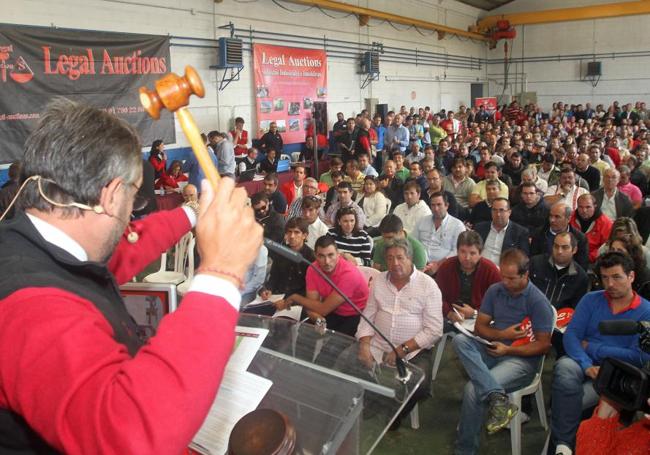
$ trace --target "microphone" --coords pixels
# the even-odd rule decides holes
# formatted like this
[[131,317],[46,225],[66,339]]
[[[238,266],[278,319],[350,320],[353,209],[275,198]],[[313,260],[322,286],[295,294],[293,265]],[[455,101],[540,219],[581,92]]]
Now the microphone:
[[399,357],[396,347],[377,327],[374,323],[367,318],[363,313],[331,280],[320,268],[316,267],[309,261],[304,258],[301,254],[294,251],[277,242],[264,238],[263,242],[267,249],[295,263],[302,263],[306,264],[310,267],[334,289],[355,311],[362,318],[370,325],[373,329],[389,346],[395,354],[396,367],[398,372],[398,378],[402,383],[407,383],[411,376],[411,372],[407,370],[406,366],[403,359]]
[[601,334],[606,335],[631,335],[644,332],[645,328],[645,324],[650,324],[650,323],[639,322],[632,320],[608,320],[600,322],[598,327]]

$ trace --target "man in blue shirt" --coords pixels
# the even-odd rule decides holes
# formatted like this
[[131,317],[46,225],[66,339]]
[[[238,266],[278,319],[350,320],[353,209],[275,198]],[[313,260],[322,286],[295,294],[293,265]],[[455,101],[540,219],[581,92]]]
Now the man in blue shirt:
[[[184,163],[182,172],[189,173],[189,184],[193,185],[197,188],[201,188],[201,180],[205,178],[205,175],[199,164],[197,159],[194,153],[190,153],[189,158]],[[208,135],[208,140],[210,144],[207,148],[208,154],[214,166],[217,167],[218,161],[214,151],[213,146],[216,148],[217,141],[217,137],[220,133],[217,131],[211,131]]]
[[616,336],[601,335],[598,329],[599,322],[606,320],[626,320],[643,321],[650,320],[650,303],[634,292],[632,287],[635,277],[634,262],[628,255],[618,252],[609,252],[602,256],[596,265],[604,290],[588,293],[580,301],[563,337],[563,343],[567,356],[562,357],[555,365],[552,387],[551,446],[555,448],[554,454],[568,455],[574,452],[576,434],[583,410],[595,406],[599,400],[593,385],[593,380],[597,377],[601,363],[606,358],[611,357],[627,362],[639,367],[650,360],[650,354],[640,351],[638,335]]
[[[519,409],[508,400],[507,393],[529,384],[539,367],[539,363],[550,348],[554,319],[552,307],[546,297],[528,279],[529,257],[519,249],[508,249],[500,256],[500,273],[502,282],[493,284],[487,291],[480,308],[474,330],[476,335],[493,343],[489,347],[467,335],[459,334],[453,338],[453,346],[470,379],[465,387],[455,450],[455,455],[475,454],[479,448],[480,432],[486,409],[488,413],[486,428],[489,435],[505,428]],[[522,330],[524,319],[530,321],[530,330]]]

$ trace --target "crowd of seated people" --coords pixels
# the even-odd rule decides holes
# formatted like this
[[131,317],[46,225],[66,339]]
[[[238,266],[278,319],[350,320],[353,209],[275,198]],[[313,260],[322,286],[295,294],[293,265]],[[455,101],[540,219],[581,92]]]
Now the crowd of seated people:
[[[531,105],[521,107],[516,102],[491,114],[482,107],[435,113],[425,108],[390,112],[383,118],[364,113],[355,119],[340,114],[334,128],[330,170],[319,177],[328,190],[312,182],[308,193],[301,172],[287,186],[286,196],[303,195],[289,217],[306,225],[306,248],[312,248],[316,266],[335,275],[341,260],[356,266],[372,266],[386,275],[388,287],[375,294],[370,283],[368,315],[375,318],[388,291],[398,300],[427,275],[440,293],[432,292],[427,304],[433,304],[445,326],[431,323],[426,313],[412,315],[429,336],[422,345],[399,335],[393,341],[407,359],[413,351],[426,352],[453,323],[476,318],[475,333],[493,342],[495,348],[482,347],[468,337],[455,336],[453,345],[470,379],[465,389],[455,453],[477,453],[480,442],[480,429],[484,424],[489,434],[503,429],[518,410],[508,399],[507,392],[530,382],[546,352],[554,352],[552,431],[549,453],[573,453],[582,412],[598,402],[592,383],[605,356],[618,357],[639,366],[649,358],[632,339],[614,341],[600,336],[594,328],[598,321],[617,318],[643,320],[650,319],[650,276],[647,253],[648,223],[643,223],[650,170],[646,125],[650,112],[637,106],[638,116],[621,115],[617,106],[602,115],[591,109],[557,103],[549,113]],[[306,285],[306,290],[282,301],[277,308],[304,302],[312,318],[328,318],[342,301]],[[554,329],[552,310],[574,310],[577,319],[569,324],[565,335]],[[365,346],[367,329],[363,327],[356,333]],[[404,277],[403,264],[409,271],[412,283]],[[586,322],[585,310],[597,316]],[[368,350],[361,361],[370,362]],[[337,250],[335,263],[330,250]],[[345,331],[353,333],[346,320]]]

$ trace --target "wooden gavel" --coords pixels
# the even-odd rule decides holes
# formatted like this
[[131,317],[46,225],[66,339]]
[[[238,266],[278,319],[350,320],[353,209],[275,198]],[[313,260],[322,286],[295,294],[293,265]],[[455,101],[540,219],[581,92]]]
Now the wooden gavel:
[[204,87],[199,75],[193,67],[186,65],[184,77],[178,76],[173,72],[156,81],[154,90],[148,90],[145,86],[139,89],[141,103],[150,116],[156,120],[160,118],[161,109],[166,109],[177,114],[182,128],[191,145],[193,151],[206,177],[210,182],[213,188],[216,189],[220,176],[211,159],[192,115],[186,107],[189,103],[190,96],[194,94],[201,98],[205,95]]

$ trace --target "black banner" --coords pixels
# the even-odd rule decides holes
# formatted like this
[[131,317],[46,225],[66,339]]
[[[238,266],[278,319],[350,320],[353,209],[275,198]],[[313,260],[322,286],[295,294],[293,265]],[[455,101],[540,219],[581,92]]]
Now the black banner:
[[156,139],[161,139],[166,143],[176,142],[173,115],[164,110],[160,120],[155,121],[149,117],[140,104],[138,94],[139,86],[153,87],[153,82],[169,71],[171,67],[168,37],[158,36],[7,25],[0,25],[0,165],[22,157],[25,139],[34,127],[46,104],[54,97],[61,96],[86,103],[108,111],[122,118],[135,127],[139,133],[142,143],[146,146]]

